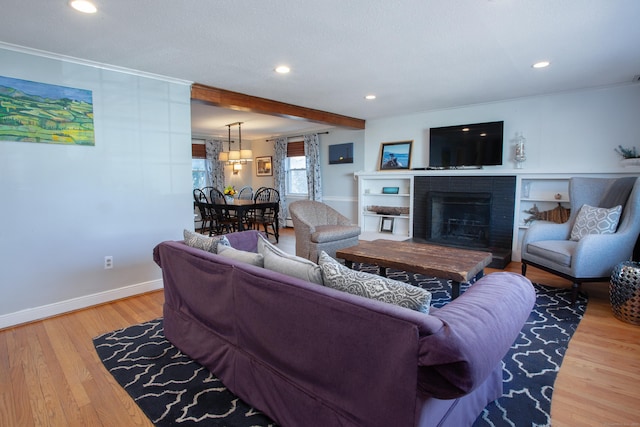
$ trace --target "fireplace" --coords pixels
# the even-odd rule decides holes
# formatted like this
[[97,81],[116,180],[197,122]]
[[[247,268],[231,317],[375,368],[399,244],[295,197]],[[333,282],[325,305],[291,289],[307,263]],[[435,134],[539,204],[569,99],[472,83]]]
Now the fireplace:
[[473,193],[461,192],[457,193],[441,192],[429,192],[426,213],[429,226],[427,231],[426,240],[431,243],[482,249],[489,247],[490,235],[491,199],[491,193]]
[[511,260],[515,196],[515,176],[415,176],[414,183],[413,241],[493,252],[494,259],[489,267],[504,268]]

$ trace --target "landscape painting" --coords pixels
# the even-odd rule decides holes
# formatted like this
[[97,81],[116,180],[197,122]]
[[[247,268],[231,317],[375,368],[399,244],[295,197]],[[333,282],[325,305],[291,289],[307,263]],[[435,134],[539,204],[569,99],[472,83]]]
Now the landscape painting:
[[0,76],[0,141],[11,141],[32,142],[95,146],[92,91],[47,84]]

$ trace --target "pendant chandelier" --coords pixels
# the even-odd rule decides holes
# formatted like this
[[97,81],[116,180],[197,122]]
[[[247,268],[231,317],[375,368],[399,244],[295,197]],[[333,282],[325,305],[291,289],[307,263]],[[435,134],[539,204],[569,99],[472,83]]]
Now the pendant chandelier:
[[[252,150],[248,149],[242,149],[241,142],[241,124],[244,122],[234,122],[236,123],[227,124],[228,130],[228,151],[219,153],[219,160],[225,162],[229,165],[234,165],[234,171],[241,169],[241,165],[253,160]],[[231,143],[233,142],[231,139],[231,127],[236,125],[238,126],[239,144],[239,150],[231,150]]]

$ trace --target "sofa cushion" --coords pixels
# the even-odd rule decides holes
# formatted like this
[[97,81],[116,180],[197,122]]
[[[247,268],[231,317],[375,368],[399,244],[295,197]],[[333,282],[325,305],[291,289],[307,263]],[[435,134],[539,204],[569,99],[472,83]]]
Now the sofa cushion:
[[250,252],[239,250],[229,246],[224,246],[220,245],[218,249],[218,254],[224,257],[228,257],[237,261],[243,262],[254,265],[260,267],[264,267],[264,258],[262,254]]
[[311,241],[318,243],[328,242],[345,239],[358,236],[360,235],[361,231],[359,226],[351,225],[320,225],[315,227],[316,231],[311,234]]
[[349,269],[322,251],[319,258],[319,264],[321,268],[325,286],[352,294],[400,306],[428,314],[431,300],[431,293],[424,289],[401,282],[372,274]]
[[229,240],[224,236],[207,237],[197,233],[184,229],[183,235],[185,244],[191,247],[204,250],[213,253],[217,253],[218,245],[230,246]]
[[264,267],[267,269],[322,285],[323,281],[320,267],[311,261],[304,258],[288,254],[270,243],[267,239],[260,235],[258,239],[258,251],[264,258]]
[[580,209],[571,232],[570,240],[578,241],[583,237],[590,234],[612,234],[616,231],[621,214],[622,209],[621,205],[608,209],[595,207],[585,204]]

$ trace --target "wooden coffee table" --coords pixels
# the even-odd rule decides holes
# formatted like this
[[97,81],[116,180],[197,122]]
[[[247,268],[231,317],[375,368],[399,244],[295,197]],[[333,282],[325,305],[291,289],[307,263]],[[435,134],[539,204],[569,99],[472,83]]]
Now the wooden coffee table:
[[483,275],[484,269],[492,260],[492,254],[488,252],[475,251],[421,243],[385,240],[380,239],[372,241],[360,241],[358,245],[338,250],[335,257],[344,259],[346,267],[353,268],[353,262],[358,262],[377,265],[381,276],[386,276],[386,268],[392,268],[439,278],[452,280],[452,299],[460,295],[460,283],[468,282],[475,277],[479,278]]

